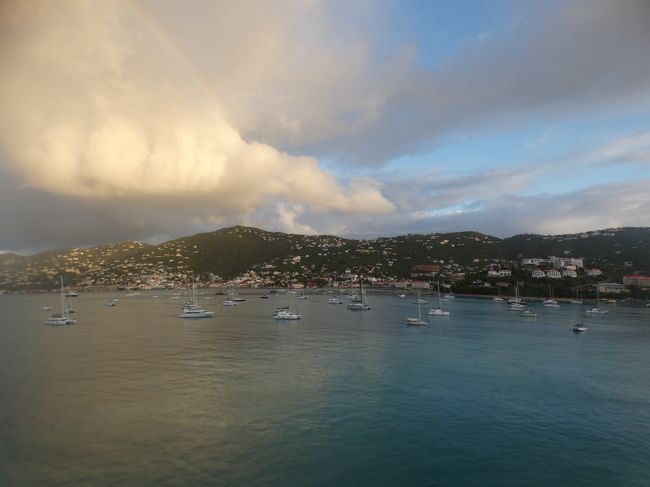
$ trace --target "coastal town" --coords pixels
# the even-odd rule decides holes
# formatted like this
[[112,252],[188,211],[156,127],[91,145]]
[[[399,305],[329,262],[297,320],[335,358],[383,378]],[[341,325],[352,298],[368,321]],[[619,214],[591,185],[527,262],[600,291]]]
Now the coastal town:
[[[0,255],[0,292],[52,290],[60,274],[66,275],[66,282],[76,289],[88,291],[122,289],[182,289],[194,280],[197,286],[217,288],[233,285],[243,288],[269,288],[290,286],[294,288],[347,288],[357,286],[361,278],[369,289],[418,289],[426,292],[439,283],[445,288],[469,294],[494,294],[517,283],[532,295],[544,296],[551,284],[558,296],[591,295],[595,292],[616,297],[644,297],[650,290],[650,275],[644,267],[640,272],[635,261],[612,262],[611,255],[586,257],[565,249],[561,255],[526,255],[521,251],[513,258],[503,258],[504,240],[473,232],[446,234],[412,235],[372,240],[353,240],[330,236],[315,236],[274,233],[247,227],[232,227],[214,233],[180,239],[155,246],[137,242],[124,242],[89,248],[47,252],[29,257],[7,254]],[[542,241],[551,239],[556,246],[573,240],[614,239],[619,232],[612,230],[569,236],[539,237]],[[232,265],[226,269],[220,261],[210,260],[215,256]],[[620,249],[619,243],[612,243],[612,248]],[[245,249],[252,255],[245,259]]]

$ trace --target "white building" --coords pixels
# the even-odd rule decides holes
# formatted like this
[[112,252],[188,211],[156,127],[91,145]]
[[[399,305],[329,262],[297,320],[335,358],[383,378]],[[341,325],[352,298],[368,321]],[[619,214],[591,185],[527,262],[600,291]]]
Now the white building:
[[602,274],[603,274],[601,270],[596,268],[591,268],[593,269],[587,269],[586,271],[586,275],[591,277],[595,277],[602,276]]
[[533,278],[544,278],[545,276],[545,275],[544,271],[538,268],[535,268],[532,272],[531,274]]
[[551,269],[546,272],[546,276],[549,278],[554,279],[561,279],[562,277],[562,275],[560,271],[556,269]]

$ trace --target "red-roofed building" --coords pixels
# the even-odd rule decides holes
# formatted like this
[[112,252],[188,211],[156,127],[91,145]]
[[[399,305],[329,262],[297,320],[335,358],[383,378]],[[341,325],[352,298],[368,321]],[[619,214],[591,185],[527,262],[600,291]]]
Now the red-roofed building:
[[626,286],[637,286],[641,288],[650,288],[650,276],[638,275],[629,275],[623,277],[623,284]]

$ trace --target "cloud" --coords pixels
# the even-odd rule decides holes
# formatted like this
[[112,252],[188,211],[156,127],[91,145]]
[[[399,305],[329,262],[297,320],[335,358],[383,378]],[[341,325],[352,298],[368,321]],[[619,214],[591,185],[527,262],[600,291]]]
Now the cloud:
[[[606,114],[624,110],[646,110],[650,105],[650,44],[650,4],[645,0],[610,1],[606,0],[574,0],[568,2],[518,3],[511,9],[511,27],[490,34],[489,43],[481,36],[468,40],[443,62],[427,70],[417,65],[416,54],[429,46],[402,46],[378,61],[372,54],[375,31],[362,24],[357,31],[336,31],[336,20],[346,13],[333,9],[315,9],[318,14],[304,8],[296,17],[298,28],[270,32],[271,43],[278,50],[254,52],[254,64],[270,68],[268,73],[261,73],[262,85],[272,95],[262,100],[255,99],[256,110],[246,103],[246,96],[256,90],[249,79],[236,78],[244,88],[231,87],[231,102],[224,102],[241,123],[242,131],[285,149],[324,154],[346,165],[352,162],[379,165],[394,157],[429,149],[446,135],[458,131],[492,131],[514,126],[531,117],[559,123],[580,114]],[[311,27],[308,47],[300,49],[304,25]]]
[[[393,157],[427,149],[452,132],[498,130],[533,118],[553,119],[552,126],[562,130],[561,120],[586,113],[645,110],[650,104],[650,8],[644,0],[620,2],[576,0],[550,4],[520,3],[504,23],[515,20],[508,33],[498,29],[473,37],[438,64],[426,69],[417,64],[418,52],[429,46],[403,45],[379,48],[382,34],[392,27],[390,5],[373,2],[222,2],[157,0],[100,2],[70,0],[63,2],[16,1],[0,3],[0,108],[0,177],[3,183],[0,199],[0,248],[37,248],[129,238],[158,239],[239,223],[292,232],[372,236],[410,231],[478,228],[501,236],[530,229],[532,224],[552,232],[589,223],[601,228],[606,222],[646,222],[644,196],[637,186],[606,187],[621,198],[612,207],[628,213],[621,215],[602,206],[603,219],[586,217],[587,207],[596,208],[606,191],[601,186],[556,196],[526,194],[539,175],[571,166],[648,160],[648,134],[641,131],[558,161],[524,161],[516,166],[458,174],[435,166],[411,176],[407,169],[382,175],[372,171]],[[557,202],[564,202],[579,218],[551,218]],[[335,178],[316,157],[339,164]],[[548,144],[552,131],[530,144]]]
[[311,211],[356,212],[376,215],[393,210],[376,182],[351,181],[345,187],[323,169],[314,157],[297,157],[260,142],[244,140],[197,71],[153,29],[147,29],[141,12],[125,2],[96,2],[72,1],[63,3],[19,2],[3,7],[3,36],[5,56],[0,84],[0,102],[5,110],[0,132],[7,167],[28,187],[85,201],[125,199],[134,205],[161,205],[164,199],[173,198],[177,203],[196,207],[199,202],[210,209],[197,213],[206,220],[236,212],[249,213],[270,199],[279,199]]

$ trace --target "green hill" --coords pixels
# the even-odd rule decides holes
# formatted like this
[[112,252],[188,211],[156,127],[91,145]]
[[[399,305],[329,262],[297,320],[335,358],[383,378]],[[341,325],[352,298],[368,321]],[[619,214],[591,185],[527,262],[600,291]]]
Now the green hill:
[[629,272],[650,272],[650,228],[626,228],[603,230],[579,234],[548,236],[524,234],[502,239],[475,232],[416,234],[367,240],[357,240],[325,235],[300,235],[272,232],[241,226],[236,226],[173,240],[157,245],[148,245],[138,242],[123,242],[81,249],[53,250],[29,256],[8,253],[0,255],[0,289],[51,289],[57,286],[58,275],[63,274],[67,283],[83,286],[113,286],[141,284],[153,280],[163,281],[168,284],[181,284],[194,275],[204,281],[218,278],[227,279],[250,273],[279,281],[287,278],[305,280],[326,274],[334,275],[358,269],[376,277],[393,278],[409,277],[412,266],[423,264],[442,265],[448,272],[459,271],[480,275],[488,264],[498,263],[515,268],[523,257],[571,256],[585,258],[585,266],[595,266],[608,271],[608,277],[617,278]]

